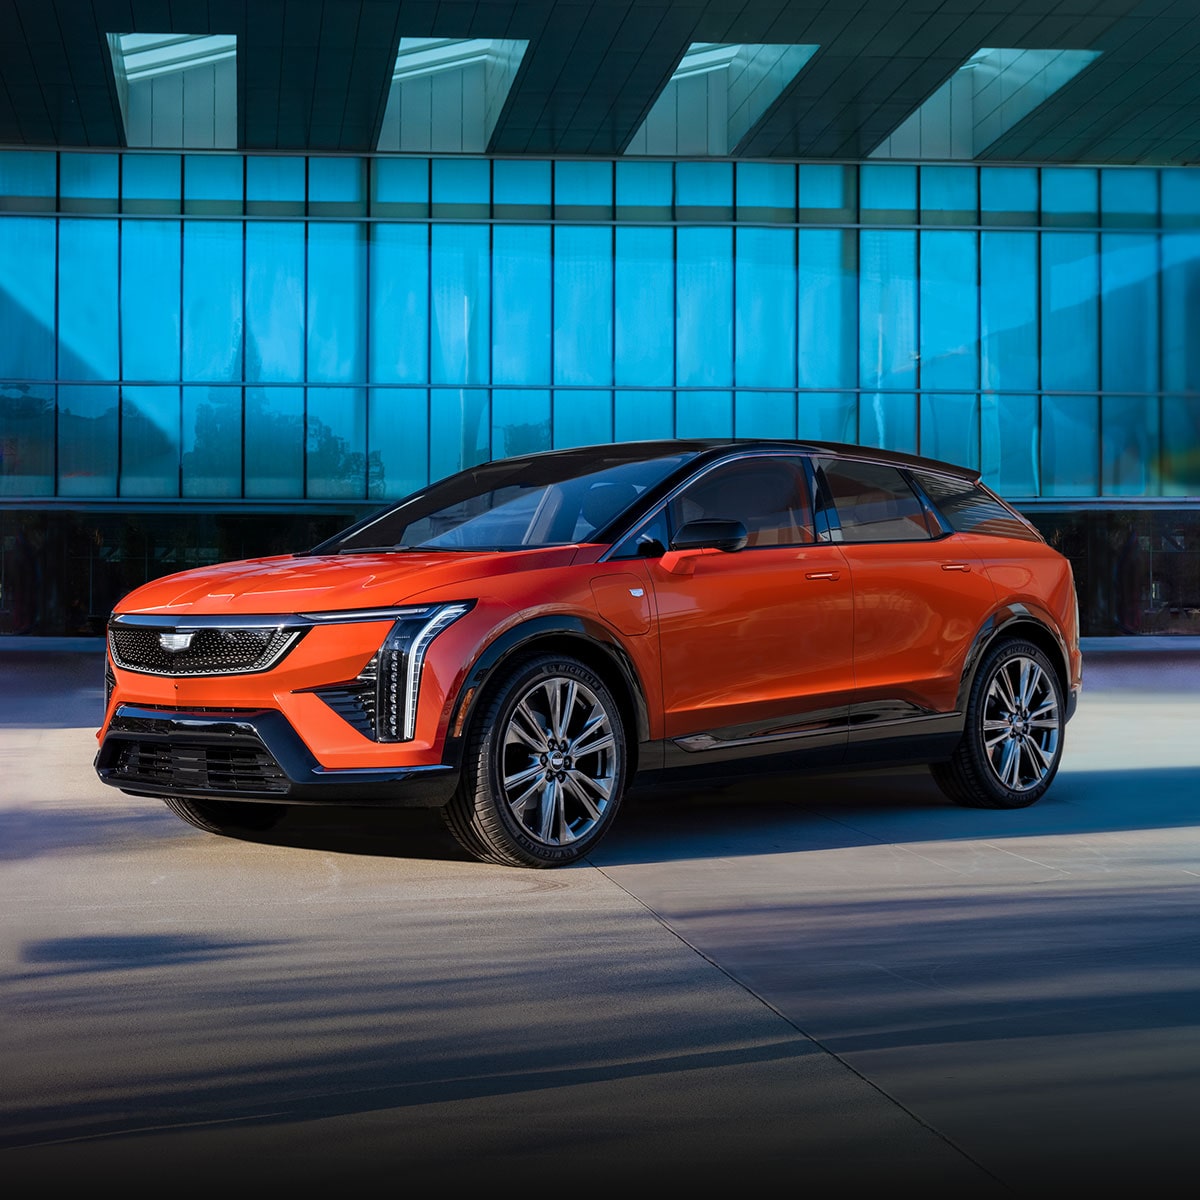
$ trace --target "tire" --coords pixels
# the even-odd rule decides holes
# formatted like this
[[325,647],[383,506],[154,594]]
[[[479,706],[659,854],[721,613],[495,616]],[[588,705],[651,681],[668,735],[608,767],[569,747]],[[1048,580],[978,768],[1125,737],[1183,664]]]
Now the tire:
[[442,811],[447,828],[464,850],[481,861],[516,867],[551,868],[577,861],[596,846],[616,816],[625,789],[627,766],[626,736],[616,700],[601,678],[578,660],[562,655],[541,655],[520,661],[507,671],[485,698],[469,732],[460,787]]
[[1065,713],[1063,691],[1057,673],[1044,652],[1031,642],[1007,639],[990,650],[982,660],[971,689],[962,739],[949,762],[931,764],[931,774],[942,791],[957,804],[968,807],[1012,809],[1026,807],[1039,800],[1053,781],[1062,756]]
[[194,827],[209,833],[233,836],[267,831],[275,826],[282,818],[286,810],[285,805],[232,801],[187,799],[164,796],[164,803],[174,814]]

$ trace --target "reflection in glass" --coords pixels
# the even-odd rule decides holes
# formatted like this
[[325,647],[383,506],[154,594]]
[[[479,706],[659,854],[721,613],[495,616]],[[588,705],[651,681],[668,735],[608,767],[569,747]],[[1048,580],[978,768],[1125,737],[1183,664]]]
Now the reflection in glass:
[[676,379],[680,386],[727,386],[733,383],[732,339],[733,313],[733,289],[732,230],[728,228],[681,228],[677,230],[676,303],[677,320],[676,341]]
[[498,226],[493,230],[492,279],[493,299],[492,354],[492,378],[496,384],[549,384],[551,375],[551,270],[550,229],[545,226]]
[[428,259],[429,230],[425,225],[375,223],[370,230],[369,362],[371,380],[383,383],[425,383],[428,379]]
[[1033,390],[1038,387],[1038,367],[1037,234],[984,231],[980,236],[980,256],[981,382],[985,390]]
[[1034,497],[1040,494],[1039,447],[1040,442],[1039,401],[1036,395],[1006,395],[1001,398],[986,394],[981,397],[981,471],[984,482],[1006,497]]
[[676,393],[676,435],[681,438],[729,437],[733,435],[733,416],[732,393],[723,391],[681,391]]
[[700,161],[681,161],[676,164],[676,215],[681,220],[706,221],[725,221],[733,218],[733,164],[726,162]]
[[[859,340],[860,384],[865,388],[901,388],[915,386],[917,354],[917,306],[916,237],[911,231],[863,230],[860,236],[860,336]],[[889,166],[874,170],[897,170]]]
[[737,220],[789,222],[796,220],[796,167],[789,163],[742,162],[737,164]]
[[1081,391],[1095,389],[1098,385],[1099,347],[1098,309],[1099,271],[1096,235],[1088,233],[1042,234],[1042,265],[1041,288],[1042,314],[1042,386],[1048,390]]
[[551,449],[552,445],[551,397],[549,390],[515,389],[504,388],[494,391],[492,402],[492,440],[493,456],[500,458],[509,457]]
[[740,390],[735,394],[734,409],[734,436],[758,438],[794,438],[796,425],[796,402],[795,393],[788,391],[750,391]]
[[798,382],[801,387],[822,388],[845,388],[857,385],[858,321],[858,256],[857,235],[854,231],[800,229],[798,237]]
[[54,494],[54,434],[55,416],[54,387],[48,384],[0,383],[0,496],[49,496]]
[[118,390],[116,386],[86,386],[64,385],[58,388],[58,495],[66,496],[113,497],[117,491],[118,434]]
[[1162,265],[1161,284],[1162,306],[1162,381],[1164,389],[1174,392],[1200,392],[1200,339],[1195,335],[1200,326],[1200,234],[1165,234],[1162,239]]
[[737,231],[736,247],[735,312],[736,381],[739,385],[755,387],[791,387],[795,385],[797,357],[796,235],[793,230],[762,228],[742,228]]
[[242,377],[243,269],[243,225],[239,222],[207,221],[184,222],[183,311],[183,376],[184,380],[239,381]]
[[1159,402],[1157,397],[1105,395],[1102,399],[1102,490],[1105,495],[1144,496],[1158,494]]
[[915,395],[888,393],[862,393],[859,397],[859,440],[862,444],[909,453],[916,453],[918,448],[917,429],[917,405]]
[[913,224],[917,218],[917,172],[914,166],[890,164],[885,165],[865,164],[859,168],[859,186],[861,221],[865,224]]
[[980,167],[980,220],[983,225],[1036,225],[1038,220],[1038,174],[1036,168],[1005,167]]
[[122,497],[177,497],[180,493],[180,440],[181,416],[179,387],[125,385],[121,390],[121,447],[119,492]]
[[980,464],[980,410],[978,397],[973,394],[925,394],[920,398],[920,431],[919,450],[922,455],[963,466],[978,468]]
[[399,388],[372,388],[368,394],[368,495],[370,499],[393,499],[408,495],[429,483],[428,448],[428,392],[423,389]]
[[1158,388],[1158,319],[1159,251],[1157,236],[1149,234],[1102,234],[1101,239],[1101,386],[1108,391],[1152,391]]
[[1086,496],[1099,494],[1098,457],[1100,441],[1098,398],[1092,396],[1047,396],[1042,400],[1042,472],[1043,494],[1047,496]]
[[479,389],[432,389],[430,395],[429,473],[431,482],[487,460],[493,457],[490,445],[491,421],[489,392]]
[[1163,399],[1162,417],[1163,471],[1163,494],[1175,496],[1200,496],[1200,396],[1168,396]]
[[245,346],[246,380],[252,382],[289,382],[303,380],[305,344],[305,291],[304,226],[301,222],[247,222],[245,245],[246,342]]
[[554,234],[554,382],[558,384],[611,384],[613,365],[613,273],[612,230],[608,227],[558,226]]
[[305,447],[304,432],[304,394],[301,388],[271,387],[247,387],[245,391],[245,495],[250,498],[297,498],[303,496]]
[[1064,167],[1042,169],[1042,197],[1041,208],[1043,225],[1072,226],[1090,226],[1096,223],[1098,204],[1098,174],[1095,168]]
[[210,387],[184,386],[182,398],[182,493],[184,497],[211,497],[232,498],[242,496],[242,392],[240,387]]
[[[614,361],[615,379],[618,384],[637,386],[671,385],[674,381],[675,288],[674,239],[671,229],[629,226],[616,229]],[[650,166],[658,164],[637,163],[630,166]]]
[[3,217],[0,221],[0,377],[53,380],[55,376],[55,222],[50,218]]
[[479,384],[488,382],[490,337],[490,271],[489,230],[487,226],[434,225],[432,229],[431,258],[431,376],[434,383]]
[[124,220],[121,232],[121,331],[122,377],[127,380],[170,381],[179,380],[181,367],[180,258],[181,223],[175,220]]
[[307,377],[310,381],[351,383],[366,378],[366,255],[365,226],[349,222],[310,222],[308,229]]
[[307,442],[306,469],[306,495],[310,498],[331,498],[362,499],[366,497],[366,389],[341,387],[316,387],[308,389],[306,422]]
[[674,437],[675,395],[669,391],[637,391],[620,389],[615,392],[614,409],[614,439],[620,442]]
[[854,443],[859,440],[858,397],[853,393],[819,392],[800,392],[797,401],[797,436],[816,441]]
[[920,232],[920,378],[922,388],[973,389],[978,386],[978,299],[976,234],[967,232]]
[[613,429],[612,394],[606,391],[576,390],[555,390],[553,401],[553,448],[610,443]]

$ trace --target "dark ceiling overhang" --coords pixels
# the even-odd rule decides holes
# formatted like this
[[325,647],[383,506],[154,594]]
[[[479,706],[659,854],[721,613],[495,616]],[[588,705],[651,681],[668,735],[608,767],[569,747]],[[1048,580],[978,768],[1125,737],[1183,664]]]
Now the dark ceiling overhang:
[[522,39],[530,43],[491,138],[490,151],[510,155],[613,155],[622,153],[692,42],[818,44],[821,48],[735,149],[746,157],[863,159],[980,47],[1097,50],[1101,57],[986,149],[987,160],[1174,164],[1200,161],[1200,6],[1190,0],[0,0],[0,144],[115,147],[125,144],[107,33],[236,34],[240,149],[371,152],[376,147],[400,37]]

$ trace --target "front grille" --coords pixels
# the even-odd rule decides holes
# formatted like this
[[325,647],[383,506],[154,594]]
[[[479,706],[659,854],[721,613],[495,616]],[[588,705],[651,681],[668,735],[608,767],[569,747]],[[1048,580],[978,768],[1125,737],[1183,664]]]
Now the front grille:
[[109,777],[114,781],[159,788],[168,793],[188,793],[201,792],[223,795],[242,793],[283,793],[288,787],[286,776],[272,755],[261,745],[220,746],[157,741],[122,740],[117,748]]
[[[114,624],[110,629],[110,643],[114,660],[119,667],[139,673],[172,676],[218,675],[260,672],[274,666],[296,643],[304,631],[277,626],[227,627],[211,626],[191,630]],[[169,639],[190,633],[190,642],[185,648],[175,650],[168,649]]]

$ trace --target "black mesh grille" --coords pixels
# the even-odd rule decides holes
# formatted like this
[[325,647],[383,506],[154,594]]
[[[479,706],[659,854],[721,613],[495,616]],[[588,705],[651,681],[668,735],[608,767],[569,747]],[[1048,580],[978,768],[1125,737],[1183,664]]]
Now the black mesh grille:
[[113,656],[118,666],[137,672],[170,676],[247,673],[264,670],[273,665],[299,638],[301,631],[274,626],[221,628],[213,627],[191,631],[191,642],[183,649],[169,650],[162,638],[179,636],[174,630],[144,627],[115,625],[109,630]]
[[215,795],[242,793],[279,793],[287,791],[287,780],[279,765],[262,745],[221,746],[155,741],[122,740],[117,750],[110,779],[160,788],[167,792],[209,792]]

